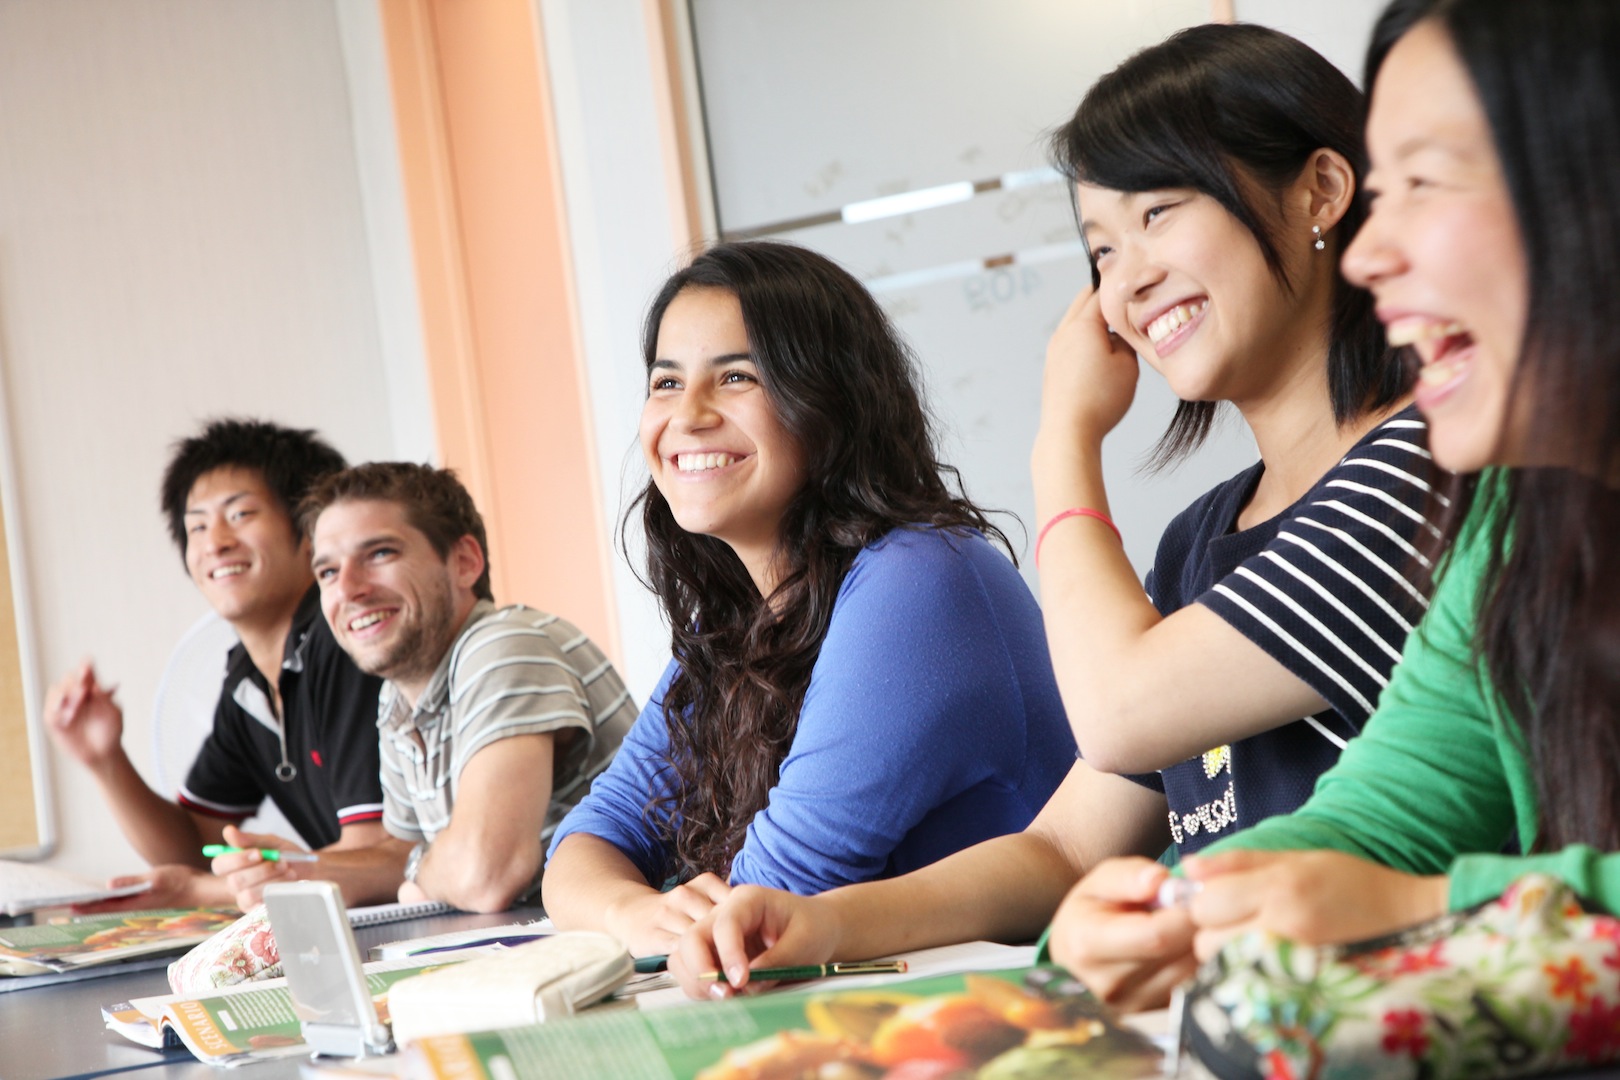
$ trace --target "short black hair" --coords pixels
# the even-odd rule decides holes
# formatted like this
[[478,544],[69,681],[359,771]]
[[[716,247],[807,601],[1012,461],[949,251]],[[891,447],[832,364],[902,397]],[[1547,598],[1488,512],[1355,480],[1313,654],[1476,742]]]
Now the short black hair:
[[[1362,137],[1366,100],[1345,75],[1317,52],[1283,33],[1253,24],[1206,24],[1180,31],[1161,43],[1139,51],[1093,85],[1072,117],[1052,134],[1048,148],[1055,167],[1069,180],[1123,192],[1190,187],[1211,197],[1248,230],[1283,288],[1293,287],[1283,274],[1275,194],[1297,177],[1320,147],[1337,151],[1351,164],[1358,191],[1329,240],[1336,258],[1366,220],[1366,202],[1358,193],[1367,168]],[[1412,381],[1397,352],[1388,348],[1369,293],[1339,278],[1334,282],[1327,377],[1335,419],[1341,424],[1397,401]],[[1182,402],[1150,461],[1150,468],[1162,468],[1195,449],[1209,433],[1216,413],[1215,402]]]
[[219,418],[207,422],[200,433],[178,441],[161,483],[160,503],[173,540],[184,562],[186,549],[185,509],[191,490],[201,476],[220,468],[241,468],[257,472],[279,504],[296,536],[296,509],[303,496],[319,478],[347,467],[342,455],[310,429],[294,429],[266,421],[238,418]]

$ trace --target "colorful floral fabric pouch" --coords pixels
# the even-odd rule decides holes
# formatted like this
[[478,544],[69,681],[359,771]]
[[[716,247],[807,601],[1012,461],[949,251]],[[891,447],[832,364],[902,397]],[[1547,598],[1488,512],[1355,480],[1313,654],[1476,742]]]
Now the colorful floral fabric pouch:
[[1232,941],[1202,969],[1185,994],[1183,1044],[1219,1080],[1254,1077],[1296,1080],[1391,1078],[1510,1077],[1620,1061],[1620,918],[1587,912],[1569,887],[1545,875],[1528,875],[1493,902],[1380,939],[1341,947],[1306,947],[1256,934]]
[[261,904],[233,923],[223,928],[168,966],[170,988],[177,994],[194,994],[253,980],[270,978],[282,975],[281,961],[265,907]]

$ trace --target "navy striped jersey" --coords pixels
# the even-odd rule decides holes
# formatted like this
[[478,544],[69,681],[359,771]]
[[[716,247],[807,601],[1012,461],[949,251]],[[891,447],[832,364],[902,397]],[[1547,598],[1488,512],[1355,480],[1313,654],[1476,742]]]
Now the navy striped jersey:
[[1318,692],[1331,709],[1220,748],[1165,770],[1133,779],[1166,792],[1172,835],[1181,853],[1195,852],[1221,836],[1299,807],[1372,711],[1409,634],[1427,606],[1424,586],[1429,568],[1420,550],[1432,486],[1425,422],[1410,407],[1367,433],[1306,495],[1274,519],[1234,532],[1239,512],[1253,495],[1265,465],[1259,463],[1204,495],[1173,521],[1162,539],[1146,586],[1157,609],[1165,616],[1194,601],[1205,605]]

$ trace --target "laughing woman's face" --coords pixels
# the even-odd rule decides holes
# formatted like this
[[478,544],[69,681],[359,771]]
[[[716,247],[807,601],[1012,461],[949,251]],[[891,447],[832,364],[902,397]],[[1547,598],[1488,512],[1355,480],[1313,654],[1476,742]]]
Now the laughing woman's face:
[[1526,321],[1528,287],[1522,238],[1489,127],[1472,83],[1443,28],[1432,20],[1412,28],[1389,53],[1373,89],[1367,132],[1372,167],[1366,185],[1373,202],[1370,217],[1343,258],[1345,276],[1373,292],[1391,344],[1412,346],[1422,364],[1415,400],[1430,424],[1430,449],[1441,466],[1466,473],[1493,464],[1532,464],[1522,437],[1528,405],[1511,394]]

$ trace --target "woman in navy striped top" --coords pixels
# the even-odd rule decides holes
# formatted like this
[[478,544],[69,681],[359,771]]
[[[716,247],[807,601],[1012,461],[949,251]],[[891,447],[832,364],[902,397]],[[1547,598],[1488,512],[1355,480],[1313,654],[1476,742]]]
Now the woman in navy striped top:
[[[704,969],[865,957],[949,941],[1033,938],[1080,875],[1115,856],[1154,856],[1172,843],[1189,850],[1262,817],[1296,808],[1366,718],[1423,607],[1423,569],[1414,545],[1429,492],[1422,423],[1408,407],[1407,376],[1386,345],[1367,296],[1337,277],[1336,256],[1361,222],[1362,96],[1330,63],[1294,39],[1256,26],[1197,26],[1138,54],[1097,84],[1053,141],[1054,157],[1072,182],[1097,285],[1074,302],[1049,347],[1041,426],[1033,458],[1040,531],[1036,542],[1047,633],[1058,681],[1083,757],[1027,832],[987,842],[908,875],[804,898],[740,889],[688,934],[674,967],[687,980]],[[1219,402],[1232,402],[1255,437],[1262,461],[1195,502],[1164,535],[1145,595],[1108,517],[1101,444],[1130,408],[1141,354],[1185,401],[1159,449],[1165,463],[1197,448]],[[1104,945],[1132,933],[1192,933],[1184,915],[1157,923],[1144,913],[1166,870],[1145,858],[1107,864],[1100,893],[1075,895],[1089,922],[1119,927],[1097,939]],[[1108,986],[1106,965],[1091,965],[1103,993],[1158,995],[1186,971],[1156,971],[1132,986]]]

